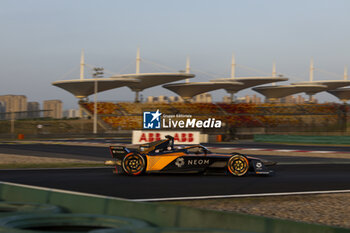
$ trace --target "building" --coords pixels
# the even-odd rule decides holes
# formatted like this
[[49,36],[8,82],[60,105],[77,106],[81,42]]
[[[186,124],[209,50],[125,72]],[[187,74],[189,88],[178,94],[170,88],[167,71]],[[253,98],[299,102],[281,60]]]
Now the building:
[[152,103],[168,103],[168,97],[166,96],[160,96],[156,97],[152,96],[148,96],[147,98],[147,102]]
[[292,95],[288,96],[285,97],[281,98],[280,98],[279,102],[282,103],[296,103],[296,98]]
[[296,102],[297,104],[301,104],[305,103],[305,98],[300,95],[299,94],[296,98]]
[[43,103],[43,110],[47,110],[44,113],[44,117],[49,117],[58,119],[62,118],[62,105],[63,105],[61,100],[45,100]]
[[40,106],[39,102],[28,102],[27,104],[27,108],[28,114],[26,115],[30,118],[39,118],[40,116]]
[[154,101],[154,96],[148,96],[146,102],[149,103],[153,103]]
[[223,96],[222,101],[223,103],[230,104],[232,100],[231,101],[231,96]]
[[310,100],[311,103],[313,103],[317,104],[318,102],[318,101],[315,96],[312,96]]
[[6,111],[6,105],[4,101],[0,101],[0,113],[5,113]]
[[184,102],[184,101],[181,97],[177,96],[169,96],[171,97],[163,96],[157,96],[159,97],[152,96],[148,96],[146,102],[149,103],[163,103],[180,102]]
[[78,109],[69,109],[64,111],[63,112],[63,117],[68,118],[81,118],[81,111]]
[[1,120],[5,119],[6,113],[5,115],[6,109],[6,107],[5,102],[1,101],[0,102],[0,120]]
[[[303,104],[309,101],[306,101],[304,97],[301,95],[299,95],[295,96],[292,95],[284,97],[279,100],[280,103],[286,103],[299,104]],[[313,96],[311,98],[311,102],[316,103],[319,101]]]
[[[245,97],[241,97],[237,98],[235,102],[238,103],[249,103],[260,104],[261,102],[261,98],[257,96],[255,94],[251,96],[247,95]],[[229,101],[231,98],[227,96],[226,95],[223,99],[223,102],[226,103],[230,103]]]
[[257,104],[261,103],[261,98],[256,96],[255,94],[251,96],[248,96],[248,94],[245,98],[246,103],[252,103]]
[[4,95],[0,96],[0,101],[4,103],[5,105],[5,112],[22,112],[27,111],[27,97],[23,95]]
[[181,103],[185,101],[179,96],[171,96],[167,99],[169,99],[169,102],[181,102]]
[[191,102],[194,103],[212,103],[212,98],[211,94],[207,93],[202,93],[204,94],[200,94],[193,97]]
[[168,97],[164,96],[160,96],[156,97],[152,96],[148,96],[147,98],[147,102],[150,103],[168,103]]

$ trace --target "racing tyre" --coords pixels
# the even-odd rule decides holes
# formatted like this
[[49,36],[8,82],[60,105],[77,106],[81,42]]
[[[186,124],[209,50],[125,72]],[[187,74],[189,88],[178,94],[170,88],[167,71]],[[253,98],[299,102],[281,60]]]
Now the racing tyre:
[[125,156],[122,162],[122,167],[125,173],[129,174],[130,175],[138,175],[142,174],[145,170],[146,166],[146,163],[144,157],[139,154],[133,154],[135,153]]
[[233,155],[229,160],[227,166],[228,170],[232,175],[237,176],[243,176],[248,172],[249,164],[248,159],[242,155],[236,154],[237,155]]

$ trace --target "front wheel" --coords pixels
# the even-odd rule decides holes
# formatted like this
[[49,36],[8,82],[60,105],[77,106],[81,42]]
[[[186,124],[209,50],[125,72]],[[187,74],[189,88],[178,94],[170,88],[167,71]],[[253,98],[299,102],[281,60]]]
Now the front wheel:
[[233,155],[229,160],[227,164],[228,171],[233,175],[236,176],[243,176],[248,172],[249,164],[248,159],[242,155],[236,154],[237,155]]
[[130,175],[138,175],[142,174],[145,170],[146,166],[145,159],[139,154],[130,154],[126,156],[125,156],[122,163],[122,167],[125,173],[129,174]]

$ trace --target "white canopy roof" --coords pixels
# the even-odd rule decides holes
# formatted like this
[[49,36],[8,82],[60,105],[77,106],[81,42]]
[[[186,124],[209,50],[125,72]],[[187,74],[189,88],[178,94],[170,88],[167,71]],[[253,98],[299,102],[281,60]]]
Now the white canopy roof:
[[332,90],[328,90],[327,92],[335,96],[340,99],[340,100],[345,102],[346,101],[350,100],[350,88],[340,88],[338,89]]
[[263,95],[268,99],[276,99],[281,98],[298,93],[300,93],[304,92],[309,95],[315,93],[322,91],[323,91],[328,88],[326,87],[328,86],[313,84],[315,85],[310,84],[304,85],[299,84],[297,85],[290,85],[270,86],[266,86],[253,88],[253,90]]
[[[56,81],[51,84],[58,87],[59,87],[69,92],[78,98],[84,98],[94,93],[94,91],[95,79],[77,79],[73,80],[66,80]],[[112,79],[108,78],[97,78],[98,85],[98,92],[102,92],[108,90],[125,86],[132,83],[135,84],[139,82],[139,80],[132,78],[116,78]]]
[[308,81],[302,82],[292,83],[292,85],[297,85],[302,84],[300,85],[315,84],[323,85],[327,86],[327,90],[331,90],[336,89],[341,87],[350,86],[350,80],[326,80],[322,81],[322,80],[320,81],[311,81],[313,82]]
[[139,80],[139,82],[135,83],[129,83],[125,86],[128,86],[131,90],[136,91],[141,91],[145,89],[163,84],[177,81],[195,77],[195,75],[193,74],[181,73],[141,73],[139,74],[133,74],[115,75],[110,77],[111,79],[120,78],[131,78]]
[[183,99],[188,100],[197,95],[203,93],[219,89],[224,89],[222,88],[230,87],[235,88],[235,87],[243,85],[243,83],[230,81],[231,82],[200,82],[180,83],[163,85],[163,87],[170,90],[174,92],[183,98]]
[[257,86],[269,83],[284,81],[287,81],[288,79],[289,78],[279,77],[238,77],[236,78],[221,78],[212,80],[210,80],[214,82],[221,81],[227,82],[228,81],[239,82],[243,84],[244,85],[236,86],[229,86],[223,89],[230,93],[233,92],[237,92],[241,90],[249,88],[255,86]]

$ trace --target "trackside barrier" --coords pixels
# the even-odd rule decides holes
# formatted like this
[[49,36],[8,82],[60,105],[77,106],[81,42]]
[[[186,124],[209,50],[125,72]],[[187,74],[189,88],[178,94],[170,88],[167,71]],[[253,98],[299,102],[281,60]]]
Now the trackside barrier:
[[129,218],[113,216],[109,216],[92,214],[71,214],[67,213],[65,214],[39,214],[25,215],[11,216],[3,218],[0,218],[0,226],[4,229],[12,230],[21,229],[25,229],[35,231],[41,231],[44,229],[50,232],[54,231],[55,232],[71,232],[71,231],[75,232],[78,228],[80,233],[81,231],[89,232],[98,229],[120,228],[127,227],[133,229],[146,228],[151,226],[143,221]]
[[176,227],[178,228],[170,227],[166,228],[154,227],[148,227],[144,228],[141,228],[137,229],[133,228],[129,228],[109,229],[95,230],[88,233],[253,233],[251,232],[242,231],[230,230],[212,229],[206,228],[208,229],[202,228],[182,228]]
[[254,141],[257,142],[277,142],[294,143],[315,144],[350,144],[350,136],[317,136],[295,135],[272,135],[266,134],[268,135],[254,135]]
[[[350,233],[350,229],[298,222],[237,213],[197,209],[189,207],[167,204],[137,202],[120,199],[94,195],[70,192],[61,190],[47,189],[2,182],[0,182],[0,199],[3,201],[15,201],[56,205],[64,209],[70,213],[78,214],[82,213],[87,214],[92,214],[107,215],[133,218],[139,220],[143,220],[165,230],[160,232],[178,232],[176,231],[167,231],[163,228],[173,227],[180,228],[201,228],[210,229],[233,230],[233,232],[279,233]],[[130,232],[142,232],[147,233],[146,229],[138,231],[131,230]],[[120,232],[129,232],[126,230]]]
[[23,202],[1,202],[0,200],[0,217],[10,216],[15,215],[29,214],[38,213],[48,213],[46,214],[53,213],[61,213],[62,209],[54,205],[44,204],[31,203]]

